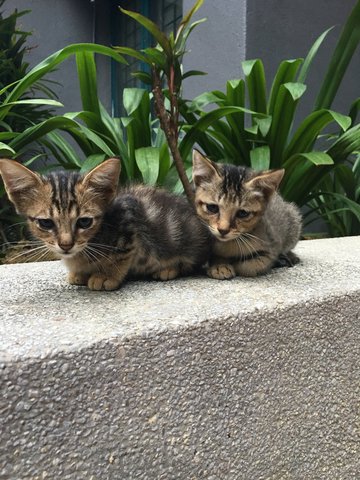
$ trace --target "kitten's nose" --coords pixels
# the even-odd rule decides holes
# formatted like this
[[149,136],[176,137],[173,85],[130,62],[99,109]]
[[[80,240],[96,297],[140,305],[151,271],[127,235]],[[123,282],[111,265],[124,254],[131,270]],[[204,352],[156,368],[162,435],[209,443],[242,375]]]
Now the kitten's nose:
[[225,236],[229,233],[230,229],[222,229],[218,228],[218,231],[221,235],[222,236],[224,237]]
[[74,245],[74,243],[73,242],[69,243],[61,242],[63,243],[58,243],[59,247],[65,252],[67,252],[71,250]]

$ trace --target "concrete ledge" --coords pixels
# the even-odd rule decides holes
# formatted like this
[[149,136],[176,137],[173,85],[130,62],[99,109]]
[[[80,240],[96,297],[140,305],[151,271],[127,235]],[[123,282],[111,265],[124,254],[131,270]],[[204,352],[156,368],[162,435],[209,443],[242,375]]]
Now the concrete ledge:
[[1,365],[0,396],[1,423],[0,479],[173,480],[358,479],[360,470],[359,402],[360,394],[360,237],[301,242],[296,250],[303,262],[292,269],[279,269],[262,278],[220,281],[204,278],[182,279],[166,283],[146,282],[129,283],[117,292],[100,293],[66,285],[64,268],[59,262],[0,266]]

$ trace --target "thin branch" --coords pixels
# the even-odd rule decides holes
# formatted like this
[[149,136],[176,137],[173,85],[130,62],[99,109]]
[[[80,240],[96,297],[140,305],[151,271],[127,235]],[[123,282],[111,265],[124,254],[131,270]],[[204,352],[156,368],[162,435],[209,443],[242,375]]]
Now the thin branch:
[[194,202],[194,193],[186,174],[183,161],[178,146],[178,137],[179,133],[178,128],[178,116],[179,114],[177,96],[173,88],[173,79],[169,78],[170,103],[171,113],[167,112],[165,106],[165,101],[161,83],[160,73],[154,66],[152,69],[153,90],[155,110],[160,122],[160,125],[165,134],[169,148],[171,152],[180,180],[184,188],[185,193],[189,201],[193,206]]

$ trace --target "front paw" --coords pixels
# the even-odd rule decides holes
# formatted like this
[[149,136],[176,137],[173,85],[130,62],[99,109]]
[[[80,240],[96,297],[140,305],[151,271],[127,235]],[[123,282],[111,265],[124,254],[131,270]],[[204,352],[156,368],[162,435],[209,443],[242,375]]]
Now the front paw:
[[226,264],[221,264],[217,265],[213,265],[211,266],[207,269],[207,275],[212,278],[221,280],[224,279],[230,279],[236,276],[236,275],[235,271],[232,265]]
[[119,287],[121,282],[117,279],[113,277],[108,277],[107,275],[99,273],[98,273],[91,275],[89,279],[87,284],[89,289],[97,291],[105,290],[108,291],[115,290]]
[[175,278],[179,275],[179,270],[176,268],[166,268],[154,273],[152,276],[154,279],[164,281],[171,280]]
[[72,285],[82,286],[86,286],[88,282],[89,276],[90,275],[82,273],[76,272],[69,272],[68,277],[68,282]]

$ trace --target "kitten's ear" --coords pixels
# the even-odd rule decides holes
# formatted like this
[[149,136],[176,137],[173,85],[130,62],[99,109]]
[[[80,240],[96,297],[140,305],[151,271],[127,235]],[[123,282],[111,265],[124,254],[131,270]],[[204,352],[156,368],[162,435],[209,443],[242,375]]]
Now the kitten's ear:
[[193,163],[193,168],[192,173],[194,184],[198,186],[205,181],[211,181],[215,176],[219,177],[218,171],[214,163],[212,162],[198,151],[194,148],[192,157]]
[[15,206],[18,213],[23,213],[30,201],[36,197],[43,186],[43,183],[40,176],[14,160],[4,159],[0,159],[0,172],[9,198]]
[[244,184],[244,187],[249,189],[255,191],[261,192],[266,198],[270,197],[278,188],[285,172],[285,169],[278,169],[274,170],[271,170],[259,172],[259,173]]
[[121,164],[120,159],[116,158],[110,158],[102,163],[98,166],[89,172],[84,178],[82,182],[85,188],[91,188],[98,192],[102,194],[106,197],[107,201],[111,201],[115,197],[117,190],[121,168]]

